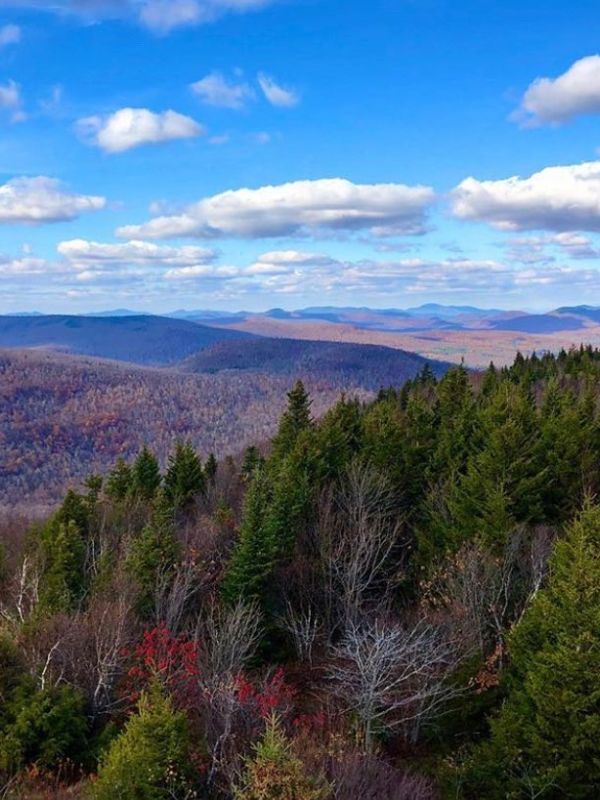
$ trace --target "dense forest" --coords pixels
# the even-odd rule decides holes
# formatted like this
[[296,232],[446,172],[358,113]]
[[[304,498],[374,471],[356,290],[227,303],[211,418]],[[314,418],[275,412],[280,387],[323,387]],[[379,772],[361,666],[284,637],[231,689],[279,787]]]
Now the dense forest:
[[84,491],[70,491],[49,519],[31,525],[13,518],[0,529],[0,770],[5,798],[284,800],[509,800],[599,797],[600,785],[600,508],[595,502],[600,483],[600,351],[583,348],[553,355],[517,357],[512,366],[473,375],[460,366],[437,378],[428,366],[401,387],[383,390],[371,401],[345,397],[319,417],[302,382],[292,387],[276,433],[268,446],[247,448],[240,458],[201,457],[186,439],[174,441],[167,467],[162,470],[149,442],[133,460],[119,459],[105,475],[89,475]]

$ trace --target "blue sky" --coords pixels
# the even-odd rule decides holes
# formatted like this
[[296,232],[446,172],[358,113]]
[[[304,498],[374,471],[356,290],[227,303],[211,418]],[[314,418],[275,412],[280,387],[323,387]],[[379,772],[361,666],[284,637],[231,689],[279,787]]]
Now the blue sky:
[[600,46],[600,15],[595,2],[396,0],[57,0],[0,0],[0,310],[91,311],[120,306],[160,312],[177,308],[261,309],[319,304],[405,306],[432,301],[541,309],[572,302],[600,303]]

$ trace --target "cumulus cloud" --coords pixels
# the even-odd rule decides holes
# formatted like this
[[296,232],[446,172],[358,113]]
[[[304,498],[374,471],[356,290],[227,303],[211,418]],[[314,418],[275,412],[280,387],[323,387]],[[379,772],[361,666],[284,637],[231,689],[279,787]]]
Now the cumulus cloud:
[[186,208],[180,214],[159,216],[144,224],[125,226],[117,231],[118,235],[125,238],[156,239],[182,237],[216,238],[221,237],[261,238],[320,232],[369,230],[376,235],[413,234],[424,232],[426,210],[434,202],[434,191],[429,187],[398,184],[355,184],[343,178],[297,181],[275,186],[227,191],[204,199]]
[[73,264],[84,266],[134,265],[141,266],[193,266],[212,263],[217,258],[217,252],[211,249],[194,246],[168,247],[144,241],[131,241],[123,243],[102,243],[81,239],[60,242],[57,248],[58,253]]
[[275,82],[274,79],[263,73],[259,73],[258,78],[258,82],[265,97],[271,105],[281,107],[292,107],[298,104],[300,99],[298,93],[289,88],[286,88]]
[[0,223],[36,223],[57,222],[75,219],[82,213],[101,210],[106,206],[106,199],[99,196],[84,195],[72,193],[62,186],[59,181],[45,176],[15,178],[0,186]]
[[108,153],[120,153],[140,146],[199,136],[205,131],[202,126],[191,118],[170,110],[158,114],[144,108],[123,108],[107,117],[94,116],[81,119],[77,124],[77,129],[81,136]]
[[227,279],[241,275],[242,271],[239,267],[223,265],[219,266],[215,265],[196,265],[170,269],[165,274],[165,279],[169,281],[187,281],[201,279]]
[[203,102],[209,105],[233,109],[241,109],[255,94],[246,83],[235,83],[227,81],[219,71],[213,71],[201,79],[191,84],[190,88]]
[[12,24],[8,24],[0,27],[0,49],[9,45],[19,43],[21,39],[21,29],[19,26]]
[[469,176],[452,191],[451,200],[453,214],[460,219],[485,221],[499,229],[509,231],[541,229],[559,232],[574,231],[600,231],[600,160],[577,165],[548,167],[526,178],[516,176],[501,180],[481,181]]
[[86,20],[99,21],[109,19],[132,19],[159,35],[170,33],[174,29],[211,22],[228,13],[236,12],[240,13],[254,11],[273,3],[276,0],[55,0],[51,3],[46,0],[0,0],[0,6],[10,8],[30,8],[52,13],[67,14]]
[[600,55],[591,55],[574,62],[568,70],[556,78],[541,77],[534,80],[525,93],[519,109],[512,117],[517,121],[528,125],[543,124],[560,124],[566,122],[579,115],[600,113]]

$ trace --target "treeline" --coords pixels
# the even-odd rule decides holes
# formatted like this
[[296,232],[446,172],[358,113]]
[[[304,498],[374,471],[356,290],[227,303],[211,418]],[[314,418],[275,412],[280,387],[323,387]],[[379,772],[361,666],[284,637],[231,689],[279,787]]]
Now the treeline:
[[68,492],[60,508],[44,523],[25,529],[5,525],[0,574],[0,770],[8,797],[75,796],[90,798],[201,798],[259,800],[382,800],[596,798],[600,788],[600,509],[595,500],[600,482],[599,351],[582,348],[553,355],[518,357],[512,367],[473,375],[457,366],[438,379],[428,367],[401,388],[385,390],[369,404],[345,396],[318,421],[300,381],[291,391],[275,437],[264,451],[250,446],[241,459],[200,458],[188,441],[177,441],[165,471],[147,446],[132,461],[118,460],[107,475],[88,477],[85,492]]

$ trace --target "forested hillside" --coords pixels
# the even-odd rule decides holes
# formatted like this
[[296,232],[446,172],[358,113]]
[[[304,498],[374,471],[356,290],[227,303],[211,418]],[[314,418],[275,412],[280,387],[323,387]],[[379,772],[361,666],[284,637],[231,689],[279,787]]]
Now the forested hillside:
[[[281,375],[293,379],[328,381],[348,390],[358,386],[376,391],[381,387],[390,385],[399,386],[420,371],[426,363],[425,359],[417,354],[391,348],[339,342],[308,341],[262,337],[249,340],[219,342],[189,357],[181,364],[184,370],[201,373],[212,373],[224,370],[253,371],[274,375]],[[440,376],[448,366],[442,362],[433,362],[432,369]]]
[[57,315],[38,315],[34,316],[0,316],[0,348],[40,348],[148,365],[171,365],[215,342],[224,340],[252,338],[250,334],[211,327],[182,320],[150,315],[101,317]]
[[[314,414],[323,414],[344,390],[366,399],[381,387],[391,383],[398,386],[421,369],[425,361],[416,355],[379,347],[365,348],[364,354],[360,346],[314,342],[286,342],[252,339],[247,347],[220,350],[218,344],[208,348],[204,362],[201,353],[195,357],[209,374],[194,374],[198,362],[190,361],[181,369],[163,370],[37,351],[0,350],[0,507],[25,507],[30,514],[33,506],[46,508],[59,500],[69,486],[79,484],[89,471],[106,471],[118,456],[133,458],[146,441],[151,443],[163,465],[176,437],[188,438],[204,456],[213,451],[220,456],[241,451],[247,444],[260,442],[273,435],[291,378],[289,369],[282,369],[288,353],[314,398]],[[447,366],[438,362],[433,368],[441,374]],[[229,367],[244,367],[243,372]]]
[[174,439],[167,467],[161,471],[150,440],[134,459],[119,460],[103,475],[90,475],[82,493],[70,491],[52,517],[31,527],[12,518],[0,533],[0,769],[7,798],[274,800],[511,800],[597,797],[600,784],[600,636],[600,509],[595,500],[600,483],[600,351],[583,348],[555,356],[517,358],[513,367],[473,376],[457,366],[438,379],[427,366],[401,389],[383,390],[368,403],[347,396],[319,419],[301,381],[287,393],[287,404],[269,448],[248,447],[239,459],[199,455],[187,441]]

